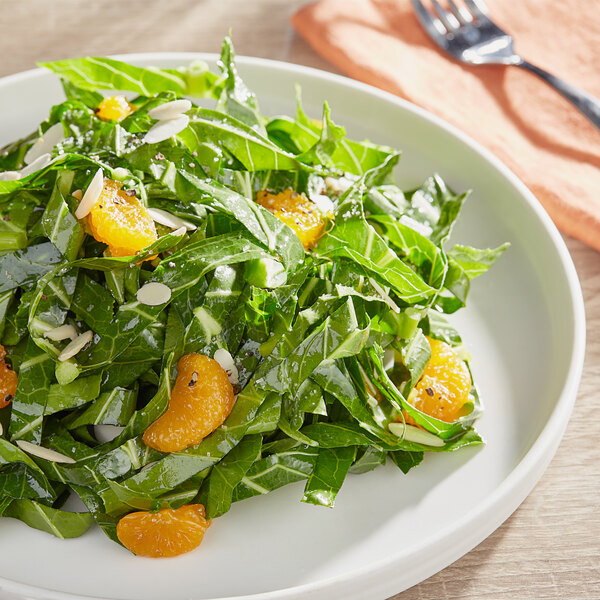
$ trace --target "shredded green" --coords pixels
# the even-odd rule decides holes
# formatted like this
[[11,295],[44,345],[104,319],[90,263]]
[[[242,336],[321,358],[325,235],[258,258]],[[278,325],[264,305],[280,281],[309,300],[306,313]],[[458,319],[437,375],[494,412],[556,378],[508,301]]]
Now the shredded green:
[[[18,377],[17,394],[0,413],[0,513],[62,538],[80,535],[95,521],[115,542],[117,520],[128,512],[203,503],[210,519],[225,514],[233,502],[267,493],[291,482],[306,481],[302,501],[331,507],[348,473],[363,473],[385,463],[388,456],[405,473],[423,460],[424,452],[446,452],[483,442],[472,426],[482,410],[474,385],[467,415],[449,424],[418,411],[406,400],[431,356],[427,335],[461,347],[461,338],[443,316],[464,307],[471,280],[486,271],[505,249],[443,248],[466,195],[453,193],[437,174],[415,190],[400,190],[392,175],[400,154],[392,148],[347,139],[344,128],[334,123],[326,103],[320,122],[305,115],[299,97],[296,116],[265,117],[237,71],[230,39],[225,38],[218,75],[199,63],[175,70],[147,69],[104,58],[83,58],[42,64],[62,78],[66,100],[54,107],[35,133],[0,150],[0,340]],[[166,410],[179,357],[192,351],[213,357],[219,348],[231,353],[237,373],[235,407],[225,423],[197,445],[171,455],[144,446],[141,434]],[[158,240],[135,256],[112,258],[75,216],[77,190],[85,191],[99,168],[149,207],[165,211],[188,224],[181,230],[157,224]],[[259,189],[276,193],[290,189],[332,209],[325,234],[307,251],[294,231],[255,201]],[[184,97],[212,99],[213,109],[192,105],[187,126],[174,136],[152,145],[143,139],[155,122],[148,114],[153,108]],[[105,94],[126,93],[135,110],[120,122],[100,120],[94,111]],[[137,291],[149,281],[165,285],[171,292],[168,300],[156,306],[139,303]],[[29,168],[24,157],[48,129],[62,138]],[[48,448],[74,459],[74,463],[53,462],[25,452],[16,444],[21,440]],[[94,334],[69,360],[58,360],[71,338],[55,339],[63,331]],[[60,509],[73,491],[84,502],[90,514]],[[409,433],[401,424],[404,411],[421,427]],[[107,424],[117,436],[105,442]]]

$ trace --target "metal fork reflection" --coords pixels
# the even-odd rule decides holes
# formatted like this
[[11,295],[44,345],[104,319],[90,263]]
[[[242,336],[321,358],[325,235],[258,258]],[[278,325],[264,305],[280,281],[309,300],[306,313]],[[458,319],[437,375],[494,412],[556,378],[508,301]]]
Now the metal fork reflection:
[[560,79],[540,68],[526,61],[515,52],[513,38],[499,27],[489,18],[486,6],[482,0],[463,0],[464,4],[459,6],[454,0],[447,0],[448,9],[443,8],[438,0],[430,0],[434,11],[428,10],[421,0],[411,0],[414,9],[419,20],[428,34],[439,47],[461,62],[477,65],[486,64],[514,65],[530,71],[548,83],[577,108],[600,130],[600,101],[584,91]]

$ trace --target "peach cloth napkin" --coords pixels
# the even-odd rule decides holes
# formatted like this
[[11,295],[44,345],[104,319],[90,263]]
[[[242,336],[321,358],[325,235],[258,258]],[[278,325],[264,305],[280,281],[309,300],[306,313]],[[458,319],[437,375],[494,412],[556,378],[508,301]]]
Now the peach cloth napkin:
[[[534,75],[515,67],[462,65],[444,55],[424,32],[414,13],[409,0],[322,0],[299,9],[291,22],[314,49],[348,75],[408,99],[457,126],[489,149],[520,177],[538,198],[561,230],[600,250],[600,132],[561,96]],[[487,4],[494,20],[515,38],[517,51],[527,60],[600,98],[600,11],[594,1],[568,0],[489,0]]]

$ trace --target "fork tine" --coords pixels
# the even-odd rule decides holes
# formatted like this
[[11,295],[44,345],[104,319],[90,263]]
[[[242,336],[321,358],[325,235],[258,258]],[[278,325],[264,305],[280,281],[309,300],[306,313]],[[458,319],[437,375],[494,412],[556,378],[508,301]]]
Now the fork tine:
[[477,20],[482,21],[489,21],[487,14],[488,10],[483,0],[464,0],[464,2],[472,14]]
[[463,26],[471,24],[473,20],[473,17],[469,11],[463,8],[459,8],[453,0],[447,0],[448,3],[453,13],[458,20]]
[[449,32],[454,32],[460,27],[461,23],[457,20],[453,14],[443,9],[438,0],[431,0],[433,6],[437,14],[444,25]]
[[413,7],[420,22],[425,29],[436,43],[441,44],[445,37],[447,32],[442,22],[438,19],[432,16],[422,3],[421,0],[411,0]]

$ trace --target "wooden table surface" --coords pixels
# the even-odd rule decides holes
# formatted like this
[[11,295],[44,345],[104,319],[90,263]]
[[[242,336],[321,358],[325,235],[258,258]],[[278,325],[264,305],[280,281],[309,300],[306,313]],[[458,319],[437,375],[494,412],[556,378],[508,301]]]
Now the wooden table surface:
[[[600,254],[573,239],[565,237],[581,281],[587,316],[587,350],[582,382],[573,414],[558,452],[538,485],[517,511],[493,534],[468,554],[441,572],[413,588],[395,596],[395,600],[503,599],[534,600],[600,599]],[[96,54],[155,51],[218,51],[222,37],[232,28],[238,53],[288,61],[332,71],[332,67],[311,50],[289,25],[289,16],[304,2],[299,0],[53,0],[0,0],[0,76],[32,68],[36,61]]]

